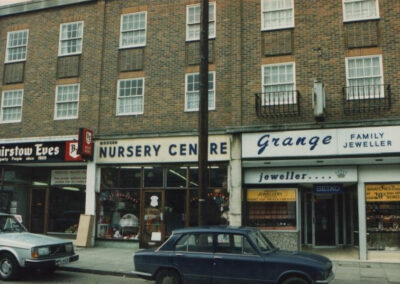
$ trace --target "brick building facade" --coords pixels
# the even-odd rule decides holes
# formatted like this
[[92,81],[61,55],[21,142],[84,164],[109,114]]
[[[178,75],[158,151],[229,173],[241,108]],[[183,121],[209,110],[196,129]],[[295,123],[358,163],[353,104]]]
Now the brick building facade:
[[[368,199],[369,194],[379,193],[377,186],[398,194],[399,148],[398,134],[400,102],[398,96],[400,41],[398,35],[400,6],[396,0],[337,0],[315,1],[283,0],[210,0],[210,109],[209,113],[210,149],[210,197],[221,216],[229,215],[230,224],[258,226],[283,246],[293,249],[327,247],[357,247],[361,259],[371,258],[378,251],[399,250],[400,200],[395,197],[383,200]],[[199,4],[197,0],[152,1],[93,0],[57,1],[34,1],[0,7],[0,88],[1,92],[0,145],[4,150],[40,143],[44,145],[76,141],[79,127],[92,129],[95,136],[95,161],[87,161],[77,158],[71,162],[65,160],[19,161],[0,151],[0,188],[5,197],[1,210],[13,211],[12,201],[18,201],[16,211],[26,219],[29,227],[40,232],[70,232],[79,213],[96,215],[95,239],[141,239],[142,243],[158,242],[152,233],[160,231],[163,239],[174,227],[196,225],[196,155],[198,76],[200,59],[198,34]],[[59,192],[58,199],[67,196],[65,187],[77,188],[73,198],[79,199],[79,206],[68,206],[53,219],[52,192]],[[175,222],[163,220],[158,214],[170,207],[176,209]],[[74,183],[67,178],[73,170],[78,177],[85,173],[87,182]],[[292,174],[309,175],[309,180],[287,180]],[[47,200],[42,208],[34,208],[35,198]],[[26,192],[16,199],[12,192],[19,186]],[[147,222],[147,215],[157,215],[152,225]],[[156,196],[160,205],[153,206],[145,200],[154,200]],[[289,199],[273,199],[273,194],[285,196]],[[377,240],[384,235],[390,235],[385,242]],[[254,194],[260,194],[263,198],[254,200]],[[65,145],[65,155],[72,149]],[[284,177],[271,181],[273,175]],[[378,215],[391,220],[383,222]],[[74,216],[66,218],[67,211]]]

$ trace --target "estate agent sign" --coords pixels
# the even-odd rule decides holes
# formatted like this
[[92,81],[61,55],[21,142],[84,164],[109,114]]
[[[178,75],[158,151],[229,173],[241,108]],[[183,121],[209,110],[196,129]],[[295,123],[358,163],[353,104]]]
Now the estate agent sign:
[[242,154],[243,158],[291,157],[296,156],[329,156],[352,155],[370,154],[379,153],[400,153],[400,126],[389,126],[387,127],[345,128],[341,129],[329,129],[298,131],[255,133],[243,134],[242,139]]

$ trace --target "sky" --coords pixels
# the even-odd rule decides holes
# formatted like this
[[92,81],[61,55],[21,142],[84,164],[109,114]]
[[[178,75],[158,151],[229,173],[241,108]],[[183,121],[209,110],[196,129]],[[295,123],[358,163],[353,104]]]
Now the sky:
[[15,3],[30,1],[31,0],[0,0],[0,6],[5,5],[7,5]]

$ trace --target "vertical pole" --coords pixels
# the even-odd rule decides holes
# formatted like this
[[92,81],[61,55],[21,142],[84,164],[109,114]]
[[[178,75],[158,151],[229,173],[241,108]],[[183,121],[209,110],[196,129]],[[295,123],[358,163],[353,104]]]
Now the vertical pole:
[[208,174],[207,170],[208,158],[208,33],[209,11],[209,5],[208,0],[202,0],[201,7],[201,19],[200,24],[201,28],[200,39],[200,54],[201,56],[199,82],[200,84],[199,97],[199,153],[198,157],[199,167],[199,189],[198,222],[199,226],[205,225],[204,215],[205,195],[207,191],[208,181]]

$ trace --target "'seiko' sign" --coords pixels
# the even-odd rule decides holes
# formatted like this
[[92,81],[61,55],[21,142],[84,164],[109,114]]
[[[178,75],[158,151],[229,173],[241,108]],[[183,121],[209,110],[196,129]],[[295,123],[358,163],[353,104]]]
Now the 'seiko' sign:
[[369,184],[367,185],[366,186],[366,201],[369,202],[387,202],[400,201],[400,184]]
[[296,201],[296,189],[265,189],[259,190],[253,189],[249,189],[247,192],[247,201],[250,202],[289,202]]

